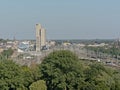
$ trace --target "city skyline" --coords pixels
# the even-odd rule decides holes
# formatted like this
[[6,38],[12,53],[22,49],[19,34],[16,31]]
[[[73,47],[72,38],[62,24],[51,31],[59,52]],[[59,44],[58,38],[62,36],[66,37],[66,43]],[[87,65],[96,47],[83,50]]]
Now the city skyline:
[[63,0],[59,1],[51,0],[53,1],[44,0],[46,1],[38,0],[34,0],[26,1],[20,0],[22,1],[10,0],[2,0],[0,4],[0,15],[1,13],[0,20],[0,38],[11,39],[15,38],[18,39],[34,39],[36,38],[35,33],[35,29],[34,25],[37,23],[40,23],[46,28],[47,32],[46,32],[48,40],[53,39],[112,39],[119,38],[120,36],[120,28],[119,24],[120,18],[120,11],[119,13],[120,7],[119,5],[120,1],[118,0],[114,0],[116,1],[110,0],[102,0],[98,1],[94,0],[92,1],[88,0],[84,1],[80,0],[71,0],[67,1]]

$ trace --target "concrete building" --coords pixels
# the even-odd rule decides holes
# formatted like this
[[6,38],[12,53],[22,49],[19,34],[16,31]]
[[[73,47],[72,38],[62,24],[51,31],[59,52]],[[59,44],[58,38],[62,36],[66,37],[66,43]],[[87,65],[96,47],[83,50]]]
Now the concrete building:
[[41,46],[40,41],[41,43],[40,39],[41,35],[40,37],[41,33],[40,35],[41,25],[40,24],[36,24],[36,51],[39,52],[41,47],[40,44]]
[[43,27],[39,24],[36,24],[36,52],[40,52],[42,48],[42,47],[46,45],[46,32],[44,28],[41,28]]
[[46,45],[46,31],[43,27],[41,30],[41,48]]

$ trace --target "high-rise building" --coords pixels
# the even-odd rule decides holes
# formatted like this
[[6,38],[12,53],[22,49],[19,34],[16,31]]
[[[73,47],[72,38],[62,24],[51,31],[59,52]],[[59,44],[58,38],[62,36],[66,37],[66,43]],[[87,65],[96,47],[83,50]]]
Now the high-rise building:
[[39,51],[43,48],[42,47],[46,45],[46,32],[44,28],[41,28],[43,27],[39,24],[36,24],[36,51],[39,52],[41,52]]
[[41,35],[40,37],[41,33],[40,35],[41,25],[40,24],[36,24],[36,51],[39,52],[41,47],[40,44],[41,46],[40,41],[41,43],[40,39]]
[[46,31],[43,27],[41,30],[41,47],[45,46],[46,44]]

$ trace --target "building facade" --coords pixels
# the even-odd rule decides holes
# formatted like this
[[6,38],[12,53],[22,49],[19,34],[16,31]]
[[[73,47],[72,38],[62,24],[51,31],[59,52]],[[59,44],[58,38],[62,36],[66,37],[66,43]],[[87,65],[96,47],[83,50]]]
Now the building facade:
[[41,30],[41,48],[46,45],[46,31],[43,27]]
[[40,24],[36,24],[36,52],[40,52],[42,48],[42,47],[46,45],[46,30],[43,28],[42,27]]

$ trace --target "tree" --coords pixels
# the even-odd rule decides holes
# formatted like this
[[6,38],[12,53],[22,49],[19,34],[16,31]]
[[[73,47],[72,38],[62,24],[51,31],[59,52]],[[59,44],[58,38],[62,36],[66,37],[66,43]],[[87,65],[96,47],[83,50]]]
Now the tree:
[[30,87],[30,90],[47,90],[47,87],[45,81],[41,80],[34,82],[30,85],[29,89]]
[[22,66],[23,73],[24,79],[24,86],[28,88],[29,86],[30,85],[34,82],[38,80],[40,80],[41,74],[39,71],[39,70],[38,66],[26,67],[28,66]]
[[20,67],[13,62],[9,60],[3,60],[5,61],[0,61],[0,89],[3,90],[14,90],[18,88],[23,87],[23,80],[24,82],[23,78],[22,71]]
[[4,50],[1,54],[1,56],[3,56],[7,59],[12,55],[14,51],[10,48],[8,50]]
[[120,72],[116,71],[115,71],[113,75],[113,76],[115,83],[115,89],[113,90],[120,90]]
[[82,70],[82,66],[79,62],[78,64],[79,60],[78,57],[73,53],[67,50],[61,50],[59,51],[55,51],[51,53],[45,58],[40,66],[41,73],[43,74],[43,78],[46,82],[48,89],[49,90],[75,90],[79,88],[80,82],[82,82],[82,77],[83,75]]
[[93,64],[92,63],[88,69],[86,69],[85,74],[86,78],[85,76],[85,82],[90,84],[94,85],[95,89],[96,90],[115,90],[115,82],[112,76],[108,70],[102,65],[97,63]]

